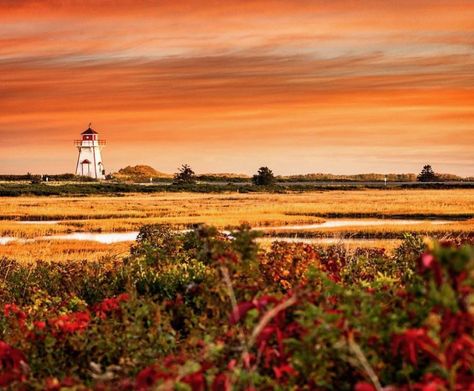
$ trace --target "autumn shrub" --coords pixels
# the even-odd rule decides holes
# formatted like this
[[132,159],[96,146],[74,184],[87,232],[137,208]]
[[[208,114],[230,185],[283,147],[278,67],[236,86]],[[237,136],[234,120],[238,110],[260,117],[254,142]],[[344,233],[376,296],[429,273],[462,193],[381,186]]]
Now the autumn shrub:
[[225,355],[218,356],[217,362],[209,362],[211,354],[193,367],[197,370],[190,377],[197,383],[187,382],[174,371],[164,373],[155,368],[155,383],[165,382],[190,384],[194,390],[212,384],[231,384],[238,389],[356,389],[373,390],[388,386],[394,390],[428,389],[439,390],[466,390],[472,388],[474,356],[472,305],[472,274],[474,258],[473,248],[467,246],[459,249],[437,247],[419,257],[417,274],[405,288],[391,281],[379,283],[373,286],[362,287],[357,284],[342,284],[315,267],[310,273],[306,283],[286,295],[258,295],[251,300],[238,303],[231,312],[228,325],[219,336]]
[[121,293],[126,289],[126,277],[122,261],[113,261],[107,262],[103,261],[91,262],[85,261],[65,263],[61,262],[50,262],[38,261],[34,264],[26,264],[3,258],[0,261],[0,277],[3,282],[0,292],[0,297],[3,302],[15,302],[19,304],[28,304],[37,291],[44,291],[51,296],[65,299],[72,295],[76,295],[90,303],[99,301],[106,297]]
[[128,257],[113,262],[21,265],[5,259],[0,262],[2,289],[0,299],[0,387],[47,389],[75,388],[130,390],[172,389],[193,390],[377,390],[471,390],[474,383],[473,297],[474,281],[474,248],[457,243],[427,243],[409,236],[393,256],[380,249],[348,249],[341,246],[322,247],[305,244],[276,242],[266,251],[256,245],[256,233],[246,226],[228,234],[211,227],[199,226],[187,233],[176,233],[163,226],[148,226],[143,228]]
[[265,255],[261,257],[260,264],[261,273],[265,276],[267,282],[277,282],[285,289],[289,289],[300,284],[305,282],[308,269],[310,266],[317,267],[320,263],[319,255],[314,246],[301,243],[288,243],[276,241],[272,243],[270,250]]
[[[114,373],[106,375],[102,373],[106,377],[136,373],[136,363],[151,363],[159,356],[170,352],[174,346],[174,332],[158,304],[142,298],[138,300],[125,293],[90,306],[76,298],[72,298],[67,302],[39,296],[31,305],[22,307],[5,305],[3,315],[7,325],[3,338],[14,344],[28,359],[31,383],[49,377],[60,378],[67,374],[73,374],[88,383],[94,380],[91,376],[91,364],[105,368],[114,368]],[[100,374],[96,371],[94,379],[100,379]]]

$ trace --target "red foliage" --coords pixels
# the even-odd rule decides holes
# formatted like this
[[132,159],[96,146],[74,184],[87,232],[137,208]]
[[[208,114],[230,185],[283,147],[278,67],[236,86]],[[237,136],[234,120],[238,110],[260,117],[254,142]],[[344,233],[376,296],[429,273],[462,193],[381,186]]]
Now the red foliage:
[[428,253],[425,253],[421,255],[420,260],[420,266],[421,272],[424,272],[428,270],[432,271],[435,280],[437,285],[440,286],[442,283],[443,278],[441,265],[439,263],[432,254]]
[[149,389],[156,384],[159,380],[164,378],[162,373],[161,373],[153,366],[149,366],[140,371],[137,376],[135,386],[136,390],[140,391],[144,391]]
[[411,364],[416,365],[418,360],[417,352],[421,352],[438,361],[437,350],[438,352],[438,347],[434,341],[428,336],[426,330],[420,328],[418,329],[409,329],[400,334],[393,336],[392,341],[392,351],[394,355],[400,351],[405,359],[407,359]]
[[62,315],[55,318],[49,319],[49,324],[51,328],[55,334],[70,334],[87,329],[90,321],[90,315],[89,311],[84,311],[80,312],[75,312],[68,314]]
[[446,339],[453,335],[470,334],[474,331],[474,315],[468,312],[463,312],[453,313],[448,310],[443,313],[440,334],[443,339]]
[[286,243],[277,241],[272,244],[271,250],[260,261],[260,269],[264,276],[270,281],[279,283],[282,287],[287,289],[305,282],[307,278],[306,273],[308,269],[311,265],[315,266],[319,266],[319,255],[313,246],[301,243]]
[[211,388],[212,391],[231,391],[232,387],[231,386],[231,382],[228,376],[224,373],[220,373],[215,377],[213,382]]
[[426,374],[421,382],[416,383],[410,386],[404,387],[400,389],[404,391],[406,390],[409,391],[439,391],[446,390],[446,381],[432,374]]
[[15,304],[6,304],[4,307],[4,314],[6,318],[12,317],[13,315],[18,322],[19,326],[23,328],[25,324],[26,316],[25,312],[24,312]]
[[27,365],[25,357],[21,351],[12,347],[8,344],[3,341],[0,341],[0,387],[7,387],[15,382],[21,382],[26,380]]
[[456,364],[460,366],[461,369],[465,369],[467,371],[472,368],[474,368],[474,340],[468,334],[463,334],[452,343],[448,347],[446,351],[446,360],[448,367],[452,367]]
[[237,254],[235,252],[231,251],[225,251],[224,253],[215,255],[214,258],[217,262],[225,265],[228,264],[238,264],[239,262],[239,258]]
[[358,382],[355,386],[354,391],[376,391],[376,389],[372,384],[365,382]]
[[34,323],[33,321],[34,328],[39,331],[44,330],[46,327],[46,322],[42,321],[35,321]]
[[239,303],[233,310],[230,316],[229,320],[230,324],[235,324],[239,322],[247,313],[249,311],[255,308],[255,307],[254,303],[250,302],[242,302],[244,303]]
[[285,364],[278,367],[273,367],[273,370],[275,374],[275,376],[277,380],[281,380],[285,375],[291,376],[295,376],[298,374],[297,373],[293,367],[289,364]]
[[326,272],[327,276],[333,281],[337,283],[341,281],[341,272],[347,263],[347,261],[344,253],[341,253],[340,249],[337,248],[337,246],[332,246],[327,249],[325,256],[321,258],[321,266],[322,270]]
[[75,380],[70,377],[66,377],[61,381],[56,378],[47,378],[44,385],[44,389],[47,391],[57,391],[61,390],[65,388],[70,388],[74,386],[75,384]]
[[120,303],[128,301],[131,295],[124,293],[114,298],[108,298],[104,300],[95,306],[94,309],[96,316],[102,319],[106,319],[107,315],[120,312]]
[[181,381],[187,384],[191,387],[192,391],[204,391],[206,388],[206,381],[202,372],[203,371],[199,371],[194,373],[184,376]]
[[268,296],[262,296],[251,301],[239,303],[233,310],[230,316],[229,320],[230,324],[235,324],[239,322],[249,311],[255,308],[260,311],[264,310],[266,306],[270,303],[275,303],[278,301],[274,297]]
[[[341,288],[356,289],[346,281],[345,255],[335,249],[326,256],[319,255],[311,246],[300,245],[289,247],[292,252],[286,255],[287,247],[275,245],[271,254],[277,265],[265,264],[262,268],[265,277],[280,284],[274,296],[257,294],[253,300],[241,302],[232,309],[229,319],[218,317],[219,327],[213,342],[222,354],[207,354],[208,339],[198,333],[187,341],[180,354],[157,358],[156,364],[142,369],[135,378],[125,369],[126,379],[101,380],[93,386],[106,390],[109,386],[122,390],[149,390],[159,385],[171,390],[178,382],[186,384],[192,391],[217,390],[230,391],[233,387],[250,390],[250,375],[255,374],[257,380],[283,388],[294,388],[308,380],[308,389],[314,389],[316,376],[334,375],[334,384],[351,384],[356,391],[375,391],[374,385],[366,381],[359,381],[361,369],[354,368],[350,362],[337,373],[329,366],[316,373],[330,359],[323,355],[313,363],[313,349],[325,349],[326,330],[330,346],[344,339],[358,340],[373,362],[373,369],[381,382],[397,380],[397,384],[383,389],[402,391],[474,390],[473,368],[474,364],[474,320],[467,298],[472,292],[472,279],[460,262],[454,266],[448,263],[449,258],[423,254],[418,261],[422,276],[414,278],[414,290],[405,282],[401,288],[375,285],[358,287],[350,296],[341,294]],[[34,348],[44,349],[44,342],[48,333],[65,340],[70,337],[73,343],[77,342],[73,334],[91,328],[91,334],[101,325],[110,326],[113,316],[120,315],[125,303],[131,298],[127,293],[115,297],[107,298],[85,311],[56,315],[48,320],[36,319],[30,309],[27,316],[16,304],[6,304],[3,309],[7,324],[13,329],[8,341],[16,346],[15,337],[26,334],[18,326],[24,327],[32,338],[20,346],[25,353],[35,352]],[[23,353],[0,340],[0,388],[26,380],[27,366]],[[171,312],[178,309],[191,310],[186,293],[179,293],[172,299],[162,301],[166,311]],[[70,379],[42,378],[41,383],[46,390],[54,391],[76,384]],[[338,284],[329,283],[318,273],[315,279],[305,280],[305,271],[309,265],[317,265],[326,272],[332,281],[340,281],[342,275],[344,283]],[[399,334],[391,334],[392,327],[381,328],[376,321],[395,310],[396,329],[407,329]],[[366,316],[362,311],[370,305],[376,305],[380,295],[382,304],[367,323],[352,321],[357,317]],[[205,357],[197,371],[182,376],[187,362],[195,362],[197,357]],[[236,297],[247,300],[254,293],[243,288],[247,282],[250,290],[253,285],[244,280],[237,291]],[[390,340],[393,356],[382,363],[374,353],[390,348]],[[298,342],[303,340],[309,341],[302,344],[304,355],[292,355]],[[253,308],[258,311],[258,319],[243,321]],[[314,379],[306,379],[307,371],[315,363]],[[218,258],[222,262],[235,262],[225,253]],[[285,297],[281,297],[281,286],[286,290],[295,289]],[[399,376],[408,365],[417,366],[406,371],[407,378]],[[383,377],[392,369],[397,376]],[[445,287],[453,293],[442,297]],[[317,325],[318,326],[314,337],[310,330]],[[429,313],[430,317],[422,319],[420,314]],[[124,361],[126,366],[130,362],[139,366],[140,362]],[[70,348],[67,343],[56,346]],[[95,327],[90,327],[91,316]],[[427,372],[436,370],[436,375]],[[35,356],[31,355],[31,366]],[[334,366],[339,365],[336,357]]]
[[[186,361],[186,357],[182,355],[168,355],[159,363],[147,367],[138,373],[135,382],[135,389],[141,391],[152,389],[160,380],[166,381],[170,380],[175,382],[178,378],[180,368]],[[194,373],[184,376],[181,380],[181,382],[188,384],[192,390],[206,390],[206,384],[204,376],[204,372],[210,367],[206,364],[203,364],[200,370]]]

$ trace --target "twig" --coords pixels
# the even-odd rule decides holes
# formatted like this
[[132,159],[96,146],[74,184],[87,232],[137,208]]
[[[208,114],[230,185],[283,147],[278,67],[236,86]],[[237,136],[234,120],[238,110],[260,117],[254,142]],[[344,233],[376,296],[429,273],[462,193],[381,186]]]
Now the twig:
[[354,340],[351,334],[348,339],[349,347],[351,351],[352,351],[373,384],[377,391],[382,391],[382,387],[378,378],[368,361],[360,347]]
[[256,340],[258,336],[269,322],[280,312],[291,306],[296,303],[296,296],[294,295],[288,299],[272,308],[271,310],[267,311],[260,321],[254,329],[247,344],[248,348],[252,347]]
[[[232,282],[230,278],[228,269],[224,266],[221,266],[221,270],[227,289],[227,293],[230,299],[233,310],[237,308],[237,302],[233,288]],[[243,354],[247,355],[248,357],[248,347],[246,339],[244,334],[240,327],[239,328],[239,337],[241,341]]]
[[[254,329],[248,341],[247,341],[242,329],[239,326],[239,336],[242,346],[242,362],[245,363],[249,356],[249,350],[255,343],[258,336],[266,326],[278,313],[295,304],[297,299],[296,295],[294,295],[266,312]],[[220,267],[227,290],[227,292],[231,302],[233,309],[237,309],[237,302],[233,288],[232,282],[230,278],[228,269],[224,266]]]

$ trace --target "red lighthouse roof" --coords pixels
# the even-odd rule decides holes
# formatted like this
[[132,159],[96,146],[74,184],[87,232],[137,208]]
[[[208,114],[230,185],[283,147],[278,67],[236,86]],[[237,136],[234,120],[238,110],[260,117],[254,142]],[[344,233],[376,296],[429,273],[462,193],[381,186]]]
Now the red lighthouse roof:
[[81,133],[82,135],[93,134],[98,134],[97,132],[90,127],[89,128]]

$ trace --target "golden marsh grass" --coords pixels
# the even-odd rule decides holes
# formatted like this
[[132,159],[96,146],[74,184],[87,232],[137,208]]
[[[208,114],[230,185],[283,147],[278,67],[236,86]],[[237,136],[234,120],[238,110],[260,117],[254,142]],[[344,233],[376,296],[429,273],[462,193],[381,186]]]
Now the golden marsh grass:
[[[434,216],[439,219],[474,215],[474,191],[454,189],[450,190],[368,190],[311,192],[280,194],[265,193],[247,194],[230,193],[218,194],[180,193],[132,194],[118,197],[104,196],[82,197],[34,197],[0,198],[0,235],[21,238],[33,238],[73,232],[114,232],[137,231],[141,225],[155,223],[170,224],[177,228],[183,228],[195,223],[206,223],[222,228],[234,227],[246,221],[254,227],[265,227],[322,223],[330,215],[357,217],[385,217],[402,216],[412,219]],[[474,233],[474,219],[463,221],[453,221],[448,224],[434,225],[428,222],[412,225],[393,225],[287,230],[288,234],[302,233],[318,237],[329,237],[386,238],[378,244],[393,249],[397,238],[404,232],[415,232],[428,235]],[[116,250],[127,252],[129,242],[110,245],[91,242],[58,241],[52,240],[28,243],[12,243],[0,246],[0,256],[8,256],[30,261],[37,259],[71,260],[84,259],[99,259],[105,255],[116,254]],[[58,220],[58,224],[20,224],[18,220]],[[369,246],[375,243],[361,241],[361,245]],[[277,231],[280,235],[286,231]]]
[[12,242],[0,246],[0,257],[4,257],[21,262],[30,263],[38,260],[47,261],[64,262],[88,260],[89,261],[97,261],[107,257],[121,257],[129,254],[130,243],[125,242],[110,244],[104,244],[93,242],[76,241],[70,240],[65,241],[55,240],[42,240],[28,243]]
[[263,230],[267,233],[286,234],[293,234],[298,233],[302,235],[317,237],[348,237],[352,236],[357,237],[377,237],[381,238],[394,236],[398,236],[403,233],[408,232],[417,233],[427,235],[432,235],[447,234],[458,235],[474,233],[474,219],[463,221],[455,221],[442,224],[433,224],[429,222],[420,221],[420,223],[414,224],[387,225],[367,226],[356,226],[332,227],[326,228],[316,228],[280,229],[277,231],[271,229]]
[[[254,226],[269,226],[304,223],[316,223],[324,220],[321,216],[332,214],[348,215],[369,214],[380,216],[406,215],[415,217],[432,215],[441,216],[453,216],[474,214],[474,191],[454,189],[452,190],[371,190],[315,192],[280,194],[259,193],[255,194],[233,194],[160,193],[148,195],[136,194],[119,197],[34,197],[0,198],[0,217],[5,221],[0,221],[0,236],[30,237],[77,231],[91,231],[114,232],[133,230],[146,223],[162,223],[182,227],[196,223],[212,224],[222,228],[234,226],[247,222]],[[49,225],[24,225],[5,220],[60,220],[59,224]]]

